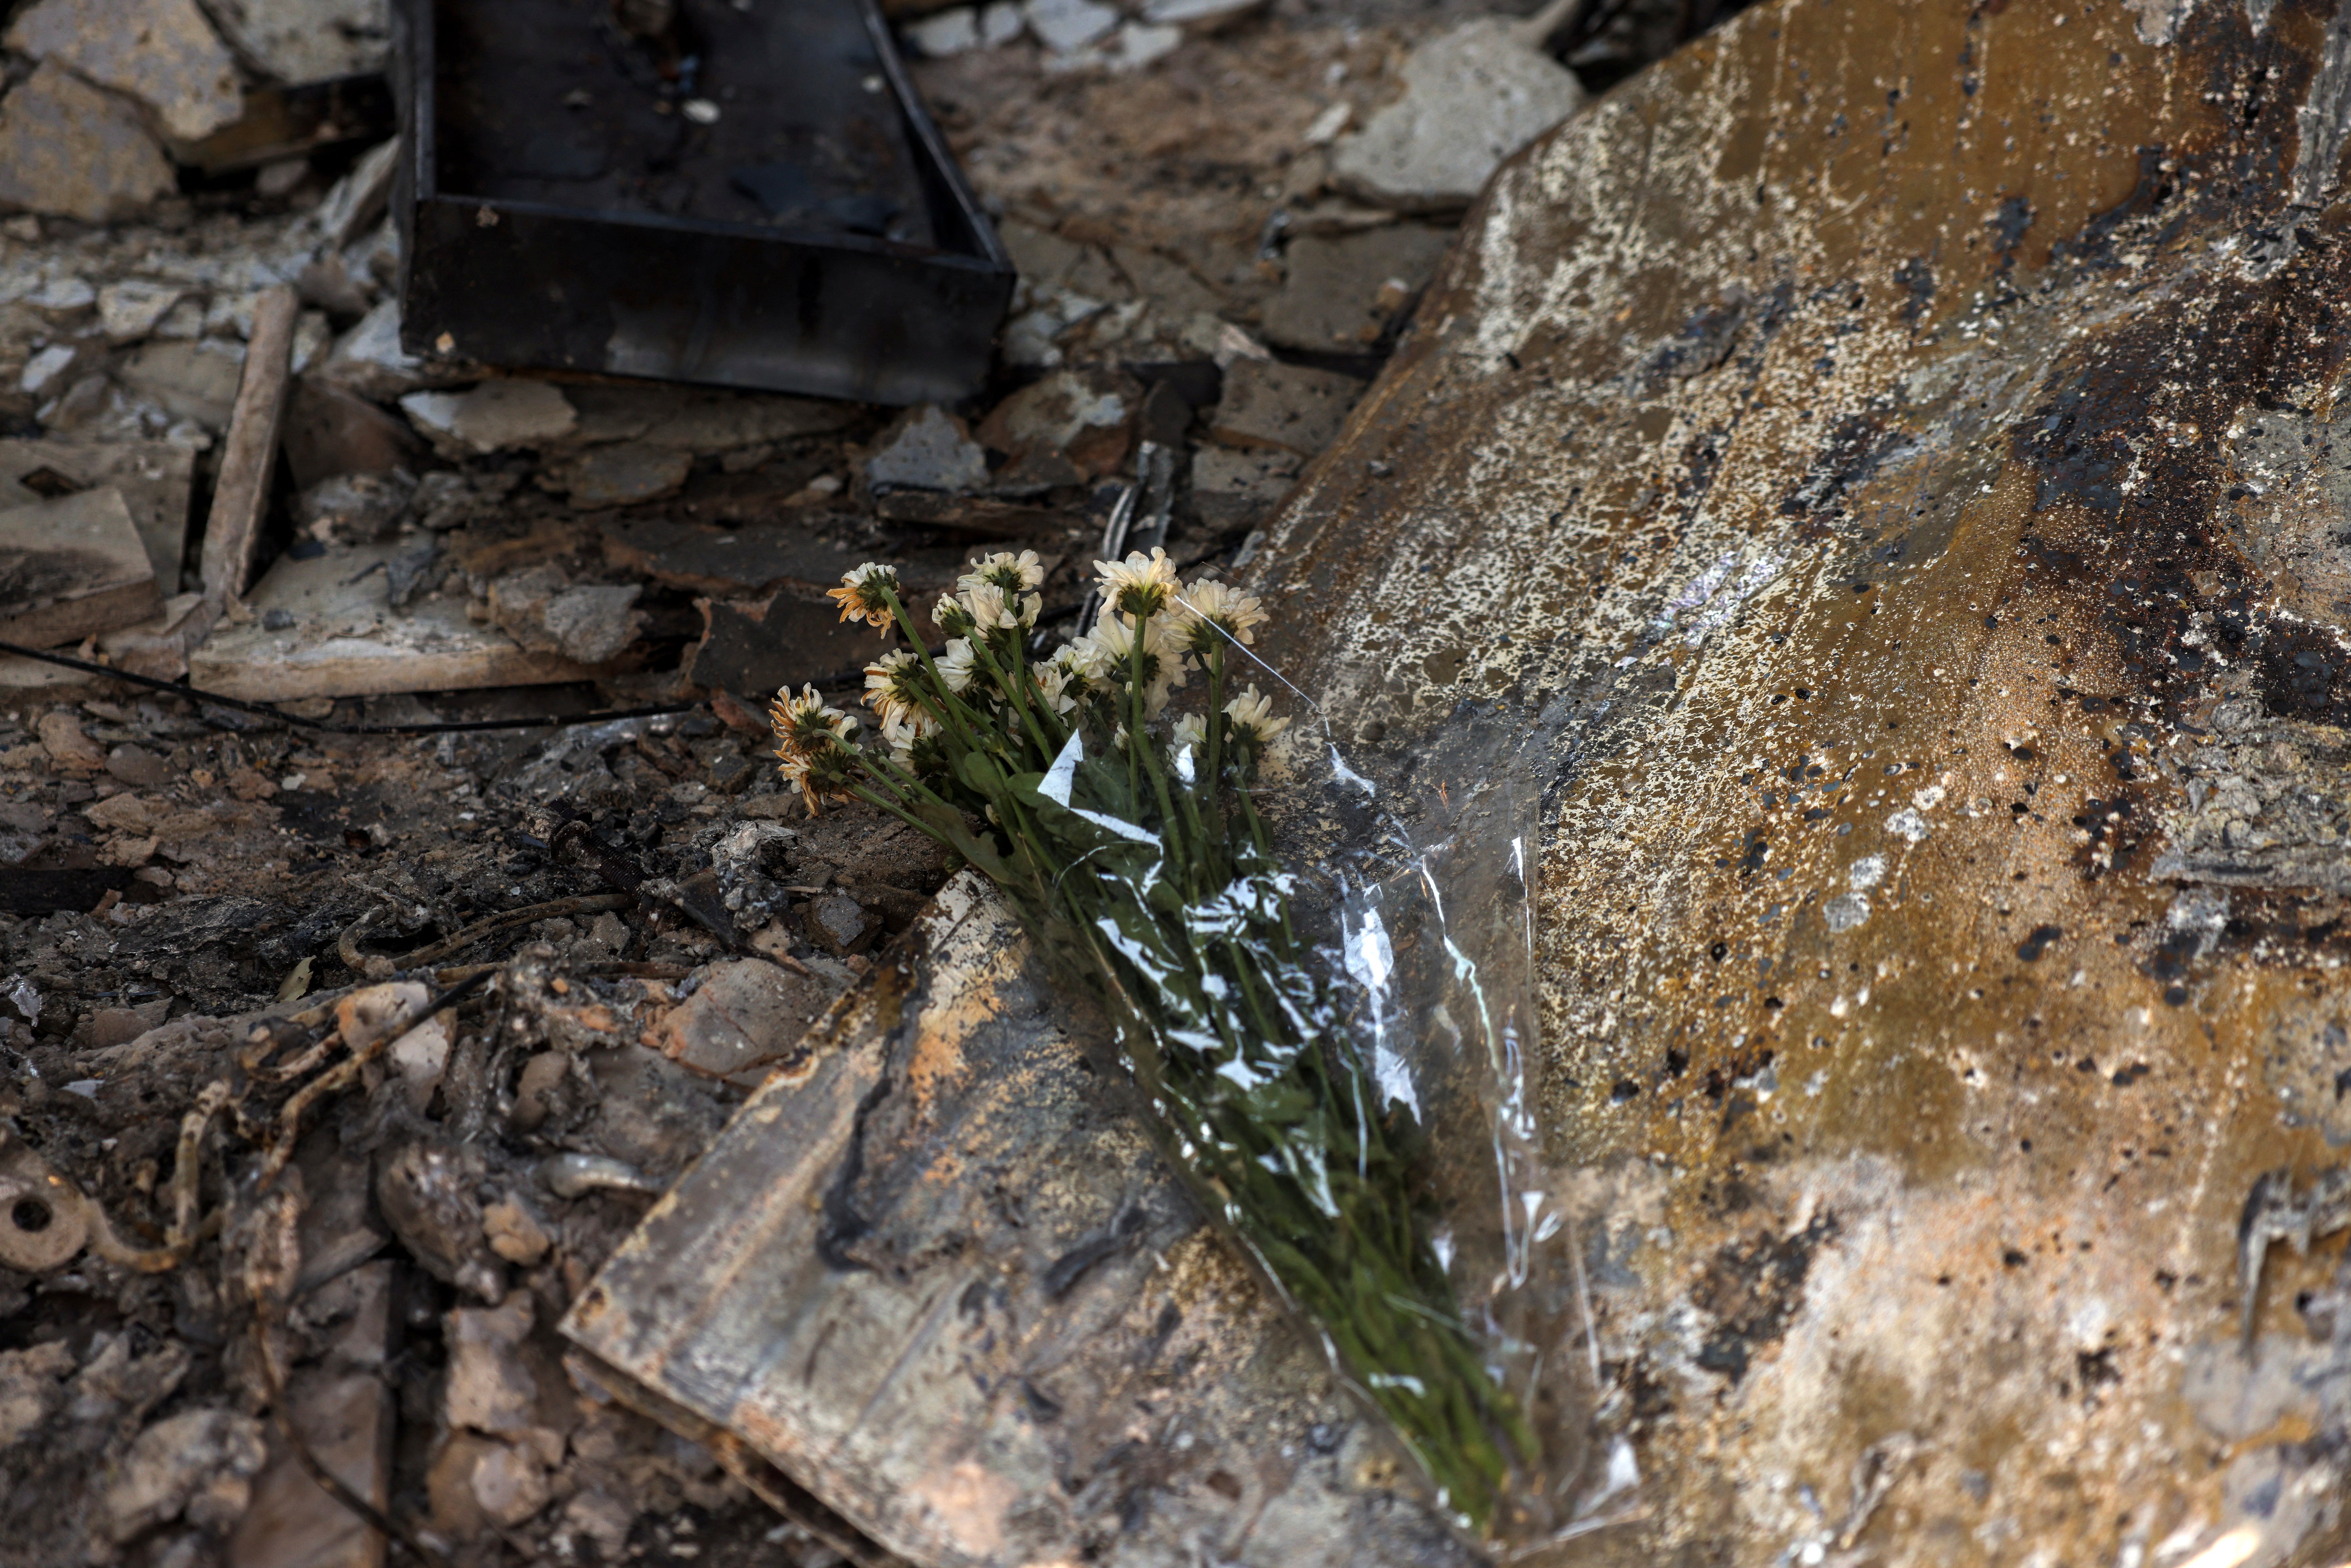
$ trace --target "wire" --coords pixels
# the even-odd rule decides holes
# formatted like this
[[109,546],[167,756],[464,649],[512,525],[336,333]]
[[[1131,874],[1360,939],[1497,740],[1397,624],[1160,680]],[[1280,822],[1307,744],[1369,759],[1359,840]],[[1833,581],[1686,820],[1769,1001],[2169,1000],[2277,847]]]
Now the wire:
[[599,711],[580,716],[396,724],[342,724],[300,717],[265,705],[205,691],[194,686],[122,671],[77,658],[0,641],[0,652],[93,674],[320,732],[346,735],[418,735],[581,726],[636,717],[664,716],[693,711],[699,704],[678,703]]

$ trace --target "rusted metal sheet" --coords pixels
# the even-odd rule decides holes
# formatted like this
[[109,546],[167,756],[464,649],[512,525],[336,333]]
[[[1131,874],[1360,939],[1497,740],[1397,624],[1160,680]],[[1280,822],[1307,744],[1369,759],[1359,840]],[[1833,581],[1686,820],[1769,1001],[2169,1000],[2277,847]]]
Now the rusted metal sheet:
[[2282,1166],[2303,1192],[2351,1139],[2345,731],[2351,690],[2351,447],[2340,427],[2351,244],[2337,183],[2351,94],[2351,7],[2210,0],[1889,5],[1783,2],[1758,9],[1627,85],[1501,172],[1388,371],[1261,545],[1257,575],[1290,591],[1272,655],[1394,774],[1468,701],[1544,712],[1546,1129],[1580,1177],[1612,1428],[1634,1439],[1646,1516],[1576,1548],[1623,1561],[2242,1565],[2341,1560],[2351,1348],[2335,1242],[2270,1257],[2249,1349],[2239,1346],[2239,1233],[2342,1222],[2255,1181]]
[[684,1431],[728,1435],[717,1451],[773,1499],[801,1486],[886,1547],[925,1564],[1188,1564],[1206,1561],[1457,1568],[1475,1561],[1419,1503],[1392,1449],[1337,1396],[1320,1361],[1219,1242],[1153,1149],[1118,1066],[1037,965],[1008,913],[968,875],[952,884],[893,956],[830,1013],[613,1259],[563,1324],[595,1379]]

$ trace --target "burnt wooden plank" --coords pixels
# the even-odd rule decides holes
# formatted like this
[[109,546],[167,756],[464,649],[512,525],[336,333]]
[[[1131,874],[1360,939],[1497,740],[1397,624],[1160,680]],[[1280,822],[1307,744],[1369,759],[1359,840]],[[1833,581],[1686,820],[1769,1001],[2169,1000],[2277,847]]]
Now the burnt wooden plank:
[[1321,1359],[1209,1229],[1153,1145],[1118,1065],[1045,973],[1004,907],[968,876],[952,884],[891,960],[837,1005],[608,1265],[563,1324],[607,1385],[674,1423],[677,1411],[724,1431],[895,1552],[953,1568],[1085,1562],[1131,1568],[1214,1560],[1434,1568],[1476,1562],[1416,1494],[1414,1474],[1332,1383]]

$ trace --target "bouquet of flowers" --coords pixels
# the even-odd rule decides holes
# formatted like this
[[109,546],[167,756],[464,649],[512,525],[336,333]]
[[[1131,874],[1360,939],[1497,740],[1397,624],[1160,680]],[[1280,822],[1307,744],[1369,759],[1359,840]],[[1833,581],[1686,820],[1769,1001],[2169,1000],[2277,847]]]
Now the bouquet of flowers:
[[[1183,584],[1162,549],[1097,564],[1103,606],[1097,626],[1040,660],[1028,656],[1044,574],[1033,551],[986,558],[932,612],[946,638],[943,656],[929,653],[891,567],[861,565],[831,593],[843,613],[906,641],[866,668],[866,701],[880,721],[876,738],[810,688],[778,694],[771,711],[782,767],[814,812],[828,800],[862,799],[927,832],[992,880],[1059,967],[1104,1003],[1167,1151],[1206,1207],[1315,1332],[1343,1375],[1389,1417],[1462,1519],[1487,1527],[1514,1473],[1539,1458],[1531,1424],[1461,1321],[1411,1151],[1422,1131],[1375,1088],[1291,923],[1292,880],[1277,862],[1253,797],[1268,748],[1288,726],[1253,683],[1235,693],[1230,677],[1268,616],[1259,601],[1211,580]],[[1171,713],[1175,691],[1204,674],[1207,700],[1199,711]]]

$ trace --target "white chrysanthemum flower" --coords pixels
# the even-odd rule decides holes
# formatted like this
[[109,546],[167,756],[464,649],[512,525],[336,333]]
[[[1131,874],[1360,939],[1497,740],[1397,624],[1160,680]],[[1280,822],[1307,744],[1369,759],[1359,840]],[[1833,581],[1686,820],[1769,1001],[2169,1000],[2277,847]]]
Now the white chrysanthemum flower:
[[[1030,674],[1050,709],[1057,714],[1067,715],[1076,708],[1077,699],[1071,687],[1076,678],[1066,665],[1058,658],[1031,665]],[[1076,682],[1082,686],[1081,679]]]
[[919,777],[928,768],[929,759],[918,751],[919,745],[932,737],[939,731],[936,723],[926,714],[918,713],[910,720],[886,720],[882,734],[890,749],[893,762],[903,771]]
[[894,620],[883,590],[891,595],[903,594],[896,569],[879,562],[866,562],[842,575],[843,587],[827,591],[827,595],[840,603],[842,622],[863,620],[874,628],[887,630]]
[[1002,630],[1023,630],[1026,623],[1014,605],[1008,603],[1004,591],[993,583],[980,582],[963,587],[956,596],[970,615],[974,630],[980,633]]
[[1179,717],[1173,726],[1172,745],[1178,751],[1185,749],[1205,750],[1207,743],[1207,731],[1205,723],[1200,716],[1187,714]]
[[1147,558],[1140,552],[1131,553],[1123,564],[1099,560],[1095,563],[1100,590],[1106,603],[1119,612],[1143,621],[1155,615],[1168,605],[1179,588],[1174,565],[1162,548],[1155,547]]
[[1231,721],[1236,738],[1262,748],[1290,727],[1290,719],[1272,717],[1270,698],[1260,695],[1253,683],[1239,695],[1228,702],[1225,711]]
[[970,609],[953,592],[942,596],[933,611],[933,621],[951,637],[968,636],[975,629],[976,623]]
[[828,705],[812,685],[805,685],[797,697],[787,688],[779,689],[770,706],[771,726],[779,742],[778,757],[789,752],[795,756],[807,756],[828,747],[835,740],[846,743],[858,727],[858,720]]
[[1253,643],[1255,628],[1271,619],[1258,597],[1243,594],[1221,582],[1203,580],[1177,591],[1173,608],[1180,644],[1200,653],[1229,638],[1246,645]]
[[[1117,689],[1130,678],[1138,635],[1114,608],[1106,608],[1094,632],[1081,639],[1081,655],[1090,680],[1097,689]],[[1146,716],[1155,716],[1165,706],[1171,688],[1183,684],[1189,663],[1176,647],[1165,622],[1156,618],[1144,621],[1140,636],[1142,679]]]
[[946,643],[945,657],[938,664],[941,678],[947,690],[952,693],[961,693],[970,685],[977,672],[977,656],[972,643],[967,638],[958,637]]
[[1040,589],[1046,572],[1035,550],[1024,549],[1016,555],[1009,552],[994,553],[973,564],[972,569],[958,580],[957,588],[968,589],[985,583],[998,587],[1009,598]]
[[910,651],[899,650],[888,653],[865,667],[865,704],[874,709],[885,727],[923,712],[918,696],[921,666],[919,659]]

